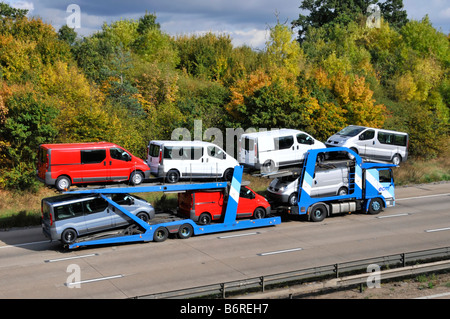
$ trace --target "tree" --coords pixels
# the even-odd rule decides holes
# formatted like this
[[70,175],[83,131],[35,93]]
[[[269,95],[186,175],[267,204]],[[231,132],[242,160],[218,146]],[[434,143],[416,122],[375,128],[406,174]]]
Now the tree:
[[68,25],[64,25],[59,29],[58,34],[58,39],[66,42],[70,45],[74,44],[75,40],[76,40],[77,34],[74,29],[67,26]]
[[7,18],[18,19],[23,18],[27,15],[28,11],[27,9],[17,9],[12,7],[8,4],[3,2],[0,2],[0,19]]

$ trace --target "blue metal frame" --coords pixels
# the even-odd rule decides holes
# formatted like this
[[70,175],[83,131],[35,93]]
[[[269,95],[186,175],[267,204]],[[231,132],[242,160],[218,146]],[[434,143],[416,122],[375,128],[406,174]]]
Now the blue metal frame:
[[281,224],[281,219],[279,216],[260,219],[246,220],[236,220],[236,216],[243,171],[243,166],[236,166],[234,171],[230,189],[229,196],[223,223],[215,223],[208,225],[200,226],[190,219],[182,219],[175,221],[153,224],[148,224],[137,217],[124,208],[102,194],[116,193],[159,192],[157,191],[172,192],[192,190],[217,189],[224,188],[228,186],[227,182],[204,183],[192,184],[175,184],[159,186],[119,187],[71,191],[68,193],[87,194],[98,194],[113,206],[131,219],[144,229],[143,234],[128,235],[78,242],[69,246],[70,249],[86,246],[138,242],[147,242],[153,240],[155,231],[160,227],[175,228],[187,223],[191,225],[195,235],[229,231],[252,228],[270,226]]

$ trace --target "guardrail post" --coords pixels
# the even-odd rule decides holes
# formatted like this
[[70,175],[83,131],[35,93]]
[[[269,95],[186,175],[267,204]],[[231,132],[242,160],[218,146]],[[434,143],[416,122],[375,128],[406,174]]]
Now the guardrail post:
[[406,258],[405,253],[402,253],[401,256],[400,261],[401,259],[402,265],[404,268],[406,265]]
[[226,297],[225,287],[225,283],[221,283],[220,286],[221,288],[220,289],[222,293],[222,298],[225,299]]
[[338,264],[334,264],[334,271],[336,275],[336,278],[339,278],[339,266]]
[[261,276],[260,279],[260,284],[262,288],[262,292],[266,291],[265,290],[264,276]]

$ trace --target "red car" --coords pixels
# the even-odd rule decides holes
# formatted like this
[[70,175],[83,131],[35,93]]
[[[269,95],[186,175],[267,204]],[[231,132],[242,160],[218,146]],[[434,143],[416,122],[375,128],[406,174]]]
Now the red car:
[[[226,204],[224,205],[224,190],[216,190],[212,191],[190,191],[178,194],[178,213],[189,218],[202,225],[208,225],[211,221],[220,220],[226,208]],[[240,194],[236,216],[238,218],[263,218],[269,214],[270,214],[270,205],[264,197],[256,193],[246,186],[242,186],[240,190]]]
[[51,144],[44,144],[40,146],[38,153],[37,178],[47,185],[54,186],[60,191],[69,189],[72,184],[83,184],[97,182],[128,181],[135,186],[142,183],[145,178],[149,178],[150,174],[150,169],[146,163],[141,159],[134,156],[129,152],[116,144],[105,142],[97,142],[93,143]]

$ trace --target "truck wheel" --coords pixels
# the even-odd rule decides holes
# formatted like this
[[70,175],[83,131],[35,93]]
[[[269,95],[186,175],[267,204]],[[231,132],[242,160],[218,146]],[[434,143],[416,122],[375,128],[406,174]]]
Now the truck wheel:
[[139,172],[133,172],[131,175],[129,180],[131,185],[137,185],[141,184],[144,180],[144,176]]
[[253,214],[253,218],[256,219],[261,219],[265,217],[265,209],[261,207],[257,207],[259,208],[256,208]]
[[161,242],[165,241],[168,237],[168,232],[167,228],[166,228],[162,226],[158,228],[157,228],[154,233],[153,240],[156,242]]
[[71,245],[72,244],[76,241],[77,237],[77,234],[75,230],[73,229],[65,229],[62,234],[61,236],[61,240],[63,244],[67,245]]
[[166,179],[168,183],[177,183],[179,181],[180,177],[180,175],[178,171],[174,169],[170,170],[169,170],[166,176]]
[[316,222],[320,222],[323,221],[326,216],[327,211],[325,206],[321,204],[317,205],[316,205],[312,208],[310,216],[312,221]]
[[192,236],[193,234],[193,229],[192,225],[188,224],[182,224],[178,231],[178,237],[181,239],[186,239]]
[[71,182],[69,177],[65,176],[59,176],[56,181],[55,186],[58,191],[66,191],[70,188]]
[[368,212],[373,215],[378,214],[382,211],[383,207],[383,203],[381,199],[377,198],[375,198],[370,201]]
[[202,213],[199,218],[198,221],[199,224],[202,225],[206,225],[210,224],[212,219],[210,214],[208,213]]

